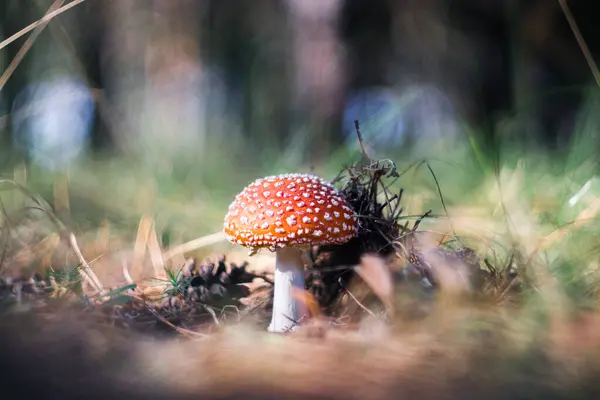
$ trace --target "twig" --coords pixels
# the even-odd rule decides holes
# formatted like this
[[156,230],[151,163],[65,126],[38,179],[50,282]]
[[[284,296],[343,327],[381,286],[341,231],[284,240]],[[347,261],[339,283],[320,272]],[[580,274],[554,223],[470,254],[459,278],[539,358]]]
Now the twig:
[[251,274],[256,278],[258,278],[262,279],[267,283],[271,285],[274,285],[274,281],[271,279],[265,274],[253,274],[255,273]]
[[169,250],[163,254],[163,260],[166,261],[172,258],[177,255],[196,250],[203,247],[208,246],[224,241],[226,239],[223,232],[217,232],[212,234],[198,238],[183,244],[175,247]]
[[33,30],[38,27],[44,28],[50,20],[81,3],[87,0],[75,0],[68,4],[63,6],[64,0],[60,1],[56,1],[50,8],[46,14],[42,18],[26,27],[8,38],[1,42],[0,43],[0,50],[29,32]]
[[430,209],[419,217],[415,223],[412,229],[413,232],[417,231],[422,221],[430,216],[432,212],[432,210]]
[[558,1],[565,16],[587,62],[590,68],[597,85],[600,87],[600,72],[596,63],[582,35],[580,31],[573,15],[568,5],[566,0],[558,0]]
[[502,302],[505,298],[506,294],[514,287],[517,282],[517,279],[512,279],[504,290],[498,295],[497,296],[496,301],[498,302]]
[[354,123],[355,129],[361,149],[363,156],[368,162],[370,164],[372,163],[372,159],[366,150],[360,129],[359,121],[355,119]]
[[[440,198],[442,206],[445,212],[450,224],[450,226],[455,236],[456,236],[456,233],[447,209],[443,195],[437,178],[434,172],[429,163],[430,162],[425,162],[426,165],[432,175]],[[440,240],[440,244],[442,243],[445,237],[444,235]],[[460,243],[460,239],[458,239],[459,241]]]
[[[0,78],[0,92],[2,90],[22,60],[33,45],[33,44],[39,35],[47,25],[50,19],[43,20],[49,15],[59,10],[65,0],[55,0],[44,17],[39,21],[43,21],[30,30],[36,28],[20,49]],[[0,44],[0,49],[7,45],[5,44],[6,40]],[[16,34],[18,38],[29,31]],[[16,39],[15,35],[12,36]]]
[[203,303],[200,303],[203,308],[211,315],[216,325],[220,325],[220,322],[216,314],[212,308],[207,305]]
[[342,278],[338,278],[338,282],[339,284],[345,291],[358,305],[360,307],[366,312],[373,317],[377,317],[375,313],[374,313],[360,302],[351,292],[350,290],[345,287],[341,279]]
[[223,320],[226,316],[225,311],[226,310],[230,308],[234,309],[238,316],[238,322],[240,321],[241,317],[241,313],[239,309],[239,308],[234,305],[225,305],[220,311],[219,320]]
[[198,337],[205,338],[207,335],[185,329],[177,326],[172,323],[151,307],[150,307],[144,299],[135,295],[129,294],[128,296],[142,303],[150,313],[163,323],[172,328],[179,333],[184,336],[189,337]]

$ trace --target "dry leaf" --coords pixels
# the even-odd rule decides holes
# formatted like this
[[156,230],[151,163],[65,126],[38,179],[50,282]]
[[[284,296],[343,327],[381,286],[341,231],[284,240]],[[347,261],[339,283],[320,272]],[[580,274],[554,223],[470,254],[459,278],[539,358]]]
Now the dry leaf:
[[390,269],[383,258],[375,255],[368,254],[361,257],[361,264],[355,267],[356,272],[360,276],[373,292],[383,303],[390,315],[393,315],[394,307],[394,282],[391,270]]
[[310,316],[313,318],[319,317],[321,315],[321,311],[318,302],[312,294],[308,291],[297,288],[292,288],[292,295],[294,299],[303,303],[306,308],[309,312]]

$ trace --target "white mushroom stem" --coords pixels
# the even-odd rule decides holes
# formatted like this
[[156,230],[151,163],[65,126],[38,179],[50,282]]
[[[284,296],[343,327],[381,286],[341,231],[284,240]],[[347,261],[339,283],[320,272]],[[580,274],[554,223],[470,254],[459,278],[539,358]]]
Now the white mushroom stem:
[[274,279],[274,293],[272,319],[268,329],[269,332],[284,332],[295,329],[299,321],[304,318],[308,317],[308,311],[305,302],[301,301],[304,291],[304,268],[301,250],[293,247],[287,247],[282,249],[277,250]]

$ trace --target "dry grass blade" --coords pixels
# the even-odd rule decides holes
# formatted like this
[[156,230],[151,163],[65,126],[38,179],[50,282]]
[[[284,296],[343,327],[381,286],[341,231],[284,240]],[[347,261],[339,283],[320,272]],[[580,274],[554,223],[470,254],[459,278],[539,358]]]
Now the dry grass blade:
[[70,212],[69,186],[69,178],[67,173],[63,173],[55,179],[53,186],[54,204],[54,208],[59,214],[63,212]]
[[143,216],[140,221],[138,228],[138,232],[134,249],[134,261],[132,267],[132,274],[138,277],[141,273],[141,268],[146,251],[147,248],[148,250],[154,272],[154,277],[160,279],[166,279],[164,268],[164,261],[162,256],[162,252],[155,227],[154,219],[149,216]]
[[75,235],[71,232],[68,233],[68,239],[70,246],[76,255],[81,265],[80,271],[82,271],[84,275],[82,276],[88,284],[92,287],[99,293],[103,292],[103,286],[83,256],[77,242]]
[[166,261],[176,256],[208,246],[221,242],[226,240],[224,233],[221,231],[209,235],[198,238],[183,244],[175,247],[169,250],[163,254],[163,260]]
[[145,255],[149,237],[153,222],[152,218],[148,216],[142,216],[142,217],[138,226],[138,230],[134,247],[134,258],[132,264],[131,270],[131,274],[135,277],[139,277],[141,275],[141,271],[144,257]]
[[540,252],[563,239],[570,233],[595,220],[600,212],[600,199],[593,199],[590,205],[579,213],[576,219],[558,228],[546,236],[539,240],[538,244],[530,256],[528,261],[530,262],[533,257]]
[[128,284],[134,284],[135,282],[132,278],[129,272],[127,263],[125,259],[122,259],[122,270],[125,280]]
[[[14,181],[23,186],[26,186],[28,177],[28,171],[27,166],[23,163],[18,164],[20,165],[15,166],[13,173],[13,177]],[[25,207],[25,201],[23,198],[20,206]]]
[[563,12],[578,43],[590,68],[596,82],[600,88],[600,72],[596,63],[582,35],[580,31],[573,15],[568,5],[566,0],[558,0]]
[[162,256],[162,252],[156,231],[154,221],[152,221],[151,229],[150,229],[147,243],[150,256],[152,264],[154,271],[155,277],[159,279],[166,279],[165,267],[164,262]]
[[107,252],[109,247],[110,239],[110,225],[108,220],[104,220],[101,225],[98,231],[96,240],[94,242],[94,251],[98,254],[102,254]]
[[33,194],[23,185],[15,181],[7,179],[0,179],[0,185],[7,184],[11,185],[21,191],[26,196],[35,202],[40,211],[44,212],[56,226],[62,239],[66,239],[70,247],[78,259],[81,265],[82,277],[87,284],[99,293],[103,292],[103,287],[100,281],[94,273],[84,257],[77,242],[75,235],[70,231],[66,227],[43,199]]

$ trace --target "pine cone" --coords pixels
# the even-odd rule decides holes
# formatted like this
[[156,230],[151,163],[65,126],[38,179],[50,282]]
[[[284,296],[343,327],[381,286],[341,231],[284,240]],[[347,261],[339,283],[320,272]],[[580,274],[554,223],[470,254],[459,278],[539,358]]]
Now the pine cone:
[[249,289],[242,283],[250,283],[258,276],[246,270],[248,263],[244,263],[240,266],[234,263],[230,263],[228,268],[225,256],[222,256],[216,263],[206,259],[201,265],[195,260],[188,261],[184,267],[181,276],[176,285],[178,291],[183,297],[187,301],[192,303],[197,302],[201,302],[207,305],[217,305],[221,306],[229,304],[239,306],[239,299],[246,297],[250,294]]

